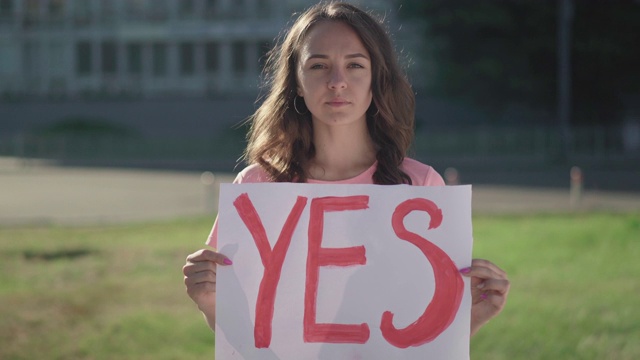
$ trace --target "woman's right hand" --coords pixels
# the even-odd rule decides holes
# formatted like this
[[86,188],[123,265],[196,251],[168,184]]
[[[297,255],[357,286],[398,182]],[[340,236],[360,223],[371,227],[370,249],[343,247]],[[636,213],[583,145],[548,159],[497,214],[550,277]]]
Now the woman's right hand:
[[217,265],[230,265],[233,263],[226,256],[218,252],[206,249],[202,249],[189,255],[186,260],[186,264],[183,267],[184,281],[188,295],[194,301],[205,316],[209,324],[212,328],[215,323],[215,311],[216,279]]

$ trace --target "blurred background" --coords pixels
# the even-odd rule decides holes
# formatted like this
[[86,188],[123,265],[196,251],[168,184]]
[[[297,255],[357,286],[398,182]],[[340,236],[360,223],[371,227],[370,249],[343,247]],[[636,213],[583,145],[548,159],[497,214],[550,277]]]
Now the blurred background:
[[[186,255],[204,246],[217,210],[218,183],[232,181],[245,144],[243,121],[256,109],[265,54],[294,16],[316,1],[308,0],[0,0],[0,359],[182,359],[214,357],[214,337],[184,290],[182,269]],[[471,340],[473,358],[497,359],[602,359],[640,359],[640,315],[634,295],[640,293],[640,135],[640,0],[404,0],[355,1],[385,19],[417,96],[416,137],[411,156],[435,167],[450,184],[473,183],[474,257],[490,259],[508,272],[513,285],[505,311]]]
[[[293,15],[316,1],[295,0],[0,0],[0,157],[55,160],[55,164],[233,172],[244,145],[244,127],[238,125],[256,109],[264,56]],[[377,0],[356,2],[385,18],[417,94],[417,134],[413,156],[443,171],[448,167],[456,167],[463,182],[566,186],[570,166],[578,165],[584,170],[586,187],[616,190],[640,189],[640,48],[636,43],[640,32],[640,0],[593,1],[586,0],[500,1]]]

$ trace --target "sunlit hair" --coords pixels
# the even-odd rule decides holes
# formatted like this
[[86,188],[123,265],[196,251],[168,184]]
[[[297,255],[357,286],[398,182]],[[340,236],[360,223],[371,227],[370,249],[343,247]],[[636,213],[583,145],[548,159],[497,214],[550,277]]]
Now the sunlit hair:
[[305,115],[299,115],[294,106],[294,100],[297,95],[297,69],[301,48],[312,27],[320,21],[339,21],[351,26],[359,36],[364,46],[370,54],[372,67],[372,103],[367,111],[367,124],[370,135],[376,147],[377,169],[373,176],[374,184],[390,184],[411,183],[411,178],[399,168],[408,150],[414,134],[414,120],[415,98],[410,85],[398,63],[397,56],[390,39],[381,22],[365,12],[350,4],[332,2],[317,4],[300,15],[282,41],[277,44],[269,54],[265,67],[265,84],[267,92],[261,105],[249,119],[250,127],[244,159],[248,164],[257,163],[269,173],[274,182],[306,182],[309,161],[315,156],[315,147],[313,143],[313,130],[310,112],[301,109],[303,102],[298,99],[298,109]]

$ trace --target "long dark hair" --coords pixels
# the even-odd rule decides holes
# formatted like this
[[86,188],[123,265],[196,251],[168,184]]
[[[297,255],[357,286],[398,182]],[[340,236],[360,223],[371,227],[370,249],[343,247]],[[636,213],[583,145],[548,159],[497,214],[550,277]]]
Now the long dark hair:
[[[376,148],[377,169],[373,176],[374,184],[392,184],[411,183],[410,177],[401,170],[400,166],[410,146],[414,133],[415,97],[407,78],[398,63],[396,52],[382,23],[369,14],[350,4],[332,2],[317,4],[300,15],[282,40],[270,51],[265,67],[265,85],[268,90],[262,104],[249,119],[250,125],[247,147],[244,154],[244,160],[249,163],[257,163],[269,173],[274,182],[305,182],[307,178],[307,166],[315,154],[311,117],[309,113],[299,114],[294,106],[297,84],[297,68],[300,50],[311,28],[320,21],[339,21],[351,26],[359,36],[370,55],[372,67],[372,102],[367,112],[367,128]],[[298,108],[304,103],[298,99]]]

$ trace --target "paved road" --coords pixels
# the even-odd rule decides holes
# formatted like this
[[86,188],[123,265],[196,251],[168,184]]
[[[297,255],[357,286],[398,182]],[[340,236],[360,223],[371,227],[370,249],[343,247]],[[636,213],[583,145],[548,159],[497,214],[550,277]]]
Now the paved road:
[[[47,163],[34,161],[26,165],[10,158],[0,158],[0,226],[28,224],[69,224],[73,225],[149,221],[208,214],[213,216],[217,202],[217,183],[232,181],[232,174],[216,174],[214,183],[206,185],[212,179],[195,172],[181,172],[57,167]],[[474,185],[473,190],[473,213],[508,213],[563,212],[572,211],[568,189],[560,189]],[[622,193],[618,192],[590,191],[585,193],[577,207],[578,211],[600,210],[615,211],[640,211],[640,192]]]

